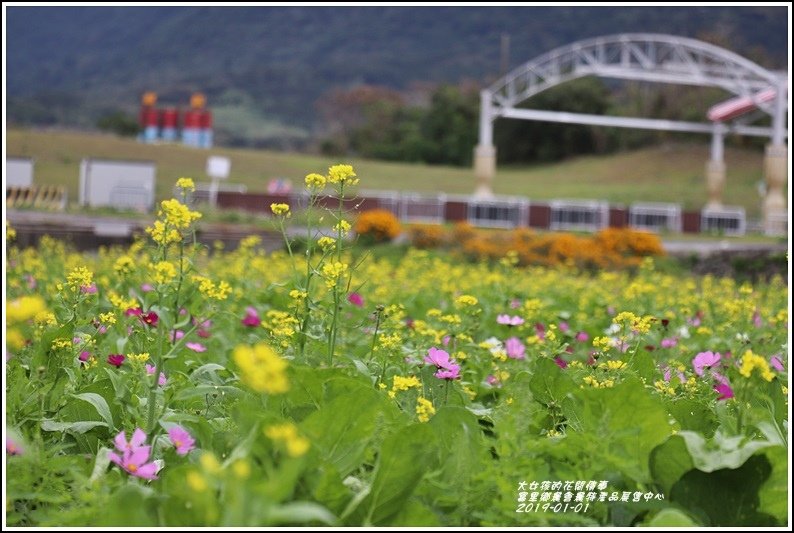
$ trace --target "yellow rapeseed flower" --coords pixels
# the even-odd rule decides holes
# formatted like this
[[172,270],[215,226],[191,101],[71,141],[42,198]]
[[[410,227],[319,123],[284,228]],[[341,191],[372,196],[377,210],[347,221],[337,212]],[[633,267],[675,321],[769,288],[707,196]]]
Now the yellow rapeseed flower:
[[292,422],[286,422],[282,424],[268,426],[264,430],[264,434],[270,439],[276,442],[279,442],[285,445],[287,453],[290,457],[299,457],[305,454],[308,450],[310,446],[309,440],[298,434],[297,428]]
[[190,192],[195,191],[195,185],[192,179],[187,177],[180,177],[176,183],[176,187],[181,189],[186,192]]
[[359,181],[357,178],[353,168],[351,165],[338,164],[329,168],[327,181],[333,184],[350,185],[356,185]]
[[430,417],[436,413],[436,411],[431,401],[421,396],[417,398],[416,411],[418,422],[425,423],[429,421]]
[[320,174],[315,173],[311,173],[305,176],[305,183],[307,187],[311,190],[315,191],[320,190],[325,187],[327,181],[326,177]]
[[272,203],[270,206],[272,213],[277,216],[290,216],[290,205],[283,203]]
[[287,362],[276,354],[271,347],[264,343],[260,343],[254,346],[240,345],[233,350],[233,358],[239,369],[241,381],[256,392],[272,394],[280,394],[285,392],[289,389],[289,385],[286,374]]
[[758,369],[763,379],[770,382],[774,379],[775,375],[770,369],[769,364],[765,358],[752,352],[751,350],[747,350],[742,357],[739,373],[746,378],[750,378],[754,369]]

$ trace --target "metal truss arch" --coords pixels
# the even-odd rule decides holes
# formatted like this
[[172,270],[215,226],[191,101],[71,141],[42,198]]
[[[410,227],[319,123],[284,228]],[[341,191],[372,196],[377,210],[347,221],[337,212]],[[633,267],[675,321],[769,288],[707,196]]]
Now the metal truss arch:
[[739,96],[752,96],[759,91],[779,84],[779,76],[755,63],[726,49],[694,39],[670,35],[637,33],[598,37],[575,42],[552,50],[514,69],[488,88],[494,107],[510,108],[551,87],[577,78],[592,75],[609,78],[718,87]]

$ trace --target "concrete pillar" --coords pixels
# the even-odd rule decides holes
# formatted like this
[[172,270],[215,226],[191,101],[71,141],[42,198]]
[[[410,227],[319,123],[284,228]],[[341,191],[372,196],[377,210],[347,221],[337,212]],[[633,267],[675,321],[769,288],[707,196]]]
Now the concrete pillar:
[[706,205],[706,209],[718,209],[723,207],[722,200],[722,194],[725,186],[726,176],[726,167],[724,161],[716,160],[709,160],[706,165],[706,181],[708,196],[708,200]]
[[492,145],[488,145],[478,144],[474,149],[474,171],[476,182],[476,188],[474,194],[476,198],[486,199],[494,197],[492,186],[496,170],[496,148]]
[[708,196],[708,200],[706,205],[706,209],[717,209],[722,207],[722,195],[724,190],[726,178],[726,167],[724,161],[724,125],[719,122],[715,122],[713,126],[710,155],[710,159],[706,165],[706,181]]
[[764,170],[766,185],[766,195],[762,203],[763,211],[764,229],[766,234],[785,234],[787,230],[787,224],[786,220],[787,214],[786,202],[783,193],[784,186],[787,182],[788,170],[787,160],[788,156],[787,146],[782,144],[778,145],[772,144],[766,146],[764,164]]

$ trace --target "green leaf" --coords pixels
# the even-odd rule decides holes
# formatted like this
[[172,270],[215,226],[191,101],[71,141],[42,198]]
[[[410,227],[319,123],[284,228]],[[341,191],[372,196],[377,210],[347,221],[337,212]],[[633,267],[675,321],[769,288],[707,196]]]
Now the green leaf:
[[318,451],[323,458],[334,466],[343,478],[364,461],[366,449],[375,432],[378,414],[384,409],[382,396],[376,391],[367,387],[348,388],[347,394],[335,398],[304,419],[300,426],[301,430],[312,443],[312,447]]
[[642,524],[643,525],[649,527],[696,527],[700,525],[694,521],[689,515],[677,509],[671,508],[666,508],[657,513],[652,519]]
[[546,358],[536,359],[535,370],[529,382],[529,387],[536,401],[546,405],[554,403],[559,405],[566,396],[575,389],[575,385],[567,372],[559,367],[553,360]]
[[96,427],[108,427],[107,423],[98,421],[63,422],[59,422],[47,419],[44,419],[41,424],[42,430],[47,431],[53,431],[77,433],[80,434],[85,433]]
[[432,429],[426,424],[412,424],[391,435],[383,442],[370,491],[359,507],[356,514],[363,524],[380,526],[389,525],[391,520],[403,509],[415,489],[425,474],[436,467],[436,444]]
[[174,398],[175,401],[182,401],[197,398],[202,398],[208,395],[222,395],[227,394],[231,397],[237,397],[243,394],[241,390],[236,387],[232,386],[202,385],[199,385],[183,389],[176,394]]
[[773,469],[764,453],[750,457],[740,468],[731,469],[725,468],[709,472],[691,470],[675,483],[669,494],[669,501],[685,507],[690,513],[698,517],[707,526],[768,526],[777,525],[773,516],[759,512],[759,490]]
[[310,502],[294,501],[289,503],[271,508],[268,514],[268,521],[272,524],[302,524],[321,523],[329,526],[333,526],[337,524],[337,518],[326,508],[316,503]]
[[90,477],[90,481],[95,481],[104,476],[110,463],[109,453],[112,451],[106,447],[101,447],[98,452],[96,457],[95,464]]
[[664,441],[671,431],[667,413],[660,403],[637,379],[632,377],[610,388],[588,388],[576,390],[572,395],[573,401],[564,403],[563,407],[571,429],[580,434],[584,434],[600,442],[603,449],[608,451],[611,457],[616,458],[615,465],[636,480],[642,482],[650,481],[648,456],[657,445]]
[[115,427],[109,406],[104,398],[98,394],[89,392],[90,393],[84,393],[72,395],[76,398],[87,402],[92,405],[103,420],[107,423],[107,427],[112,430]]
[[681,430],[688,430],[701,433],[706,436],[712,436],[719,425],[713,412],[704,402],[686,398],[669,400],[666,404],[668,411],[677,421]]
[[192,372],[190,376],[190,380],[196,381],[199,376],[206,373],[213,373],[217,371],[225,370],[225,367],[215,363],[208,363],[201,366]]
[[440,408],[428,423],[434,432],[439,444],[440,460],[443,470],[442,479],[454,484],[465,484],[472,475],[480,470],[487,459],[487,452],[479,425],[475,416],[464,408],[452,406]]
[[789,455],[786,448],[781,445],[765,450],[766,455],[772,466],[772,471],[769,477],[761,487],[758,494],[760,503],[759,510],[772,516],[782,525],[787,522],[789,497],[788,490],[788,465]]

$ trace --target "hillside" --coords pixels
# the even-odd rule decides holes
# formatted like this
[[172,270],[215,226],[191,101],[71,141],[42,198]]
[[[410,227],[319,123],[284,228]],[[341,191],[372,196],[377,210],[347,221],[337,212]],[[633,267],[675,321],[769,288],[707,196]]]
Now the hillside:
[[8,119],[13,123],[62,124],[93,127],[97,116],[113,108],[135,113],[140,94],[147,89],[160,93],[161,101],[183,105],[192,91],[203,90],[218,113],[217,129],[239,128],[264,140],[303,138],[316,126],[315,101],[330,89],[365,83],[403,89],[419,82],[458,82],[466,79],[483,84],[500,72],[500,36],[510,35],[509,67],[514,67],[554,47],[591,36],[627,32],[661,32],[721,41],[734,50],[776,68],[786,64],[787,18],[786,7],[301,7],[13,7],[6,7]]
[[[321,172],[339,161],[318,156],[257,150],[233,149],[197,150],[178,145],[146,145],[112,136],[58,131],[12,130],[7,131],[7,152],[9,156],[32,157],[35,161],[35,183],[67,185],[71,200],[76,200],[80,160],[86,157],[117,159],[153,160],[157,165],[157,194],[161,199],[167,196],[174,181],[181,176],[190,176],[199,181],[206,181],[205,165],[208,154],[228,156],[231,160],[230,182],[246,184],[250,191],[265,191],[269,179],[277,177],[288,178],[298,188],[307,172]],[[499,168],[495,184],[496,193],[522,195],[534,200],[561,198],[603,199],[616,203],[639,201],[680,202],[688,208],[701,208],[706,201],[706,192],[703,175],[708,153],[708,145],[686,144],[670,144],[665,146],[608,156],[587,156],[551,165]],[[361,179],[361,188],[373,189],[470,194],[474,188],[474,176],[470,169],[412,164],[389,163],[354,159],[346,161],[354,165]],[[725,155],[728,168],[725,203],[745,207],[750,217],[758,216],[760,204],[757,186],[762,177],[762,155],[760,151],[728,148]]]

